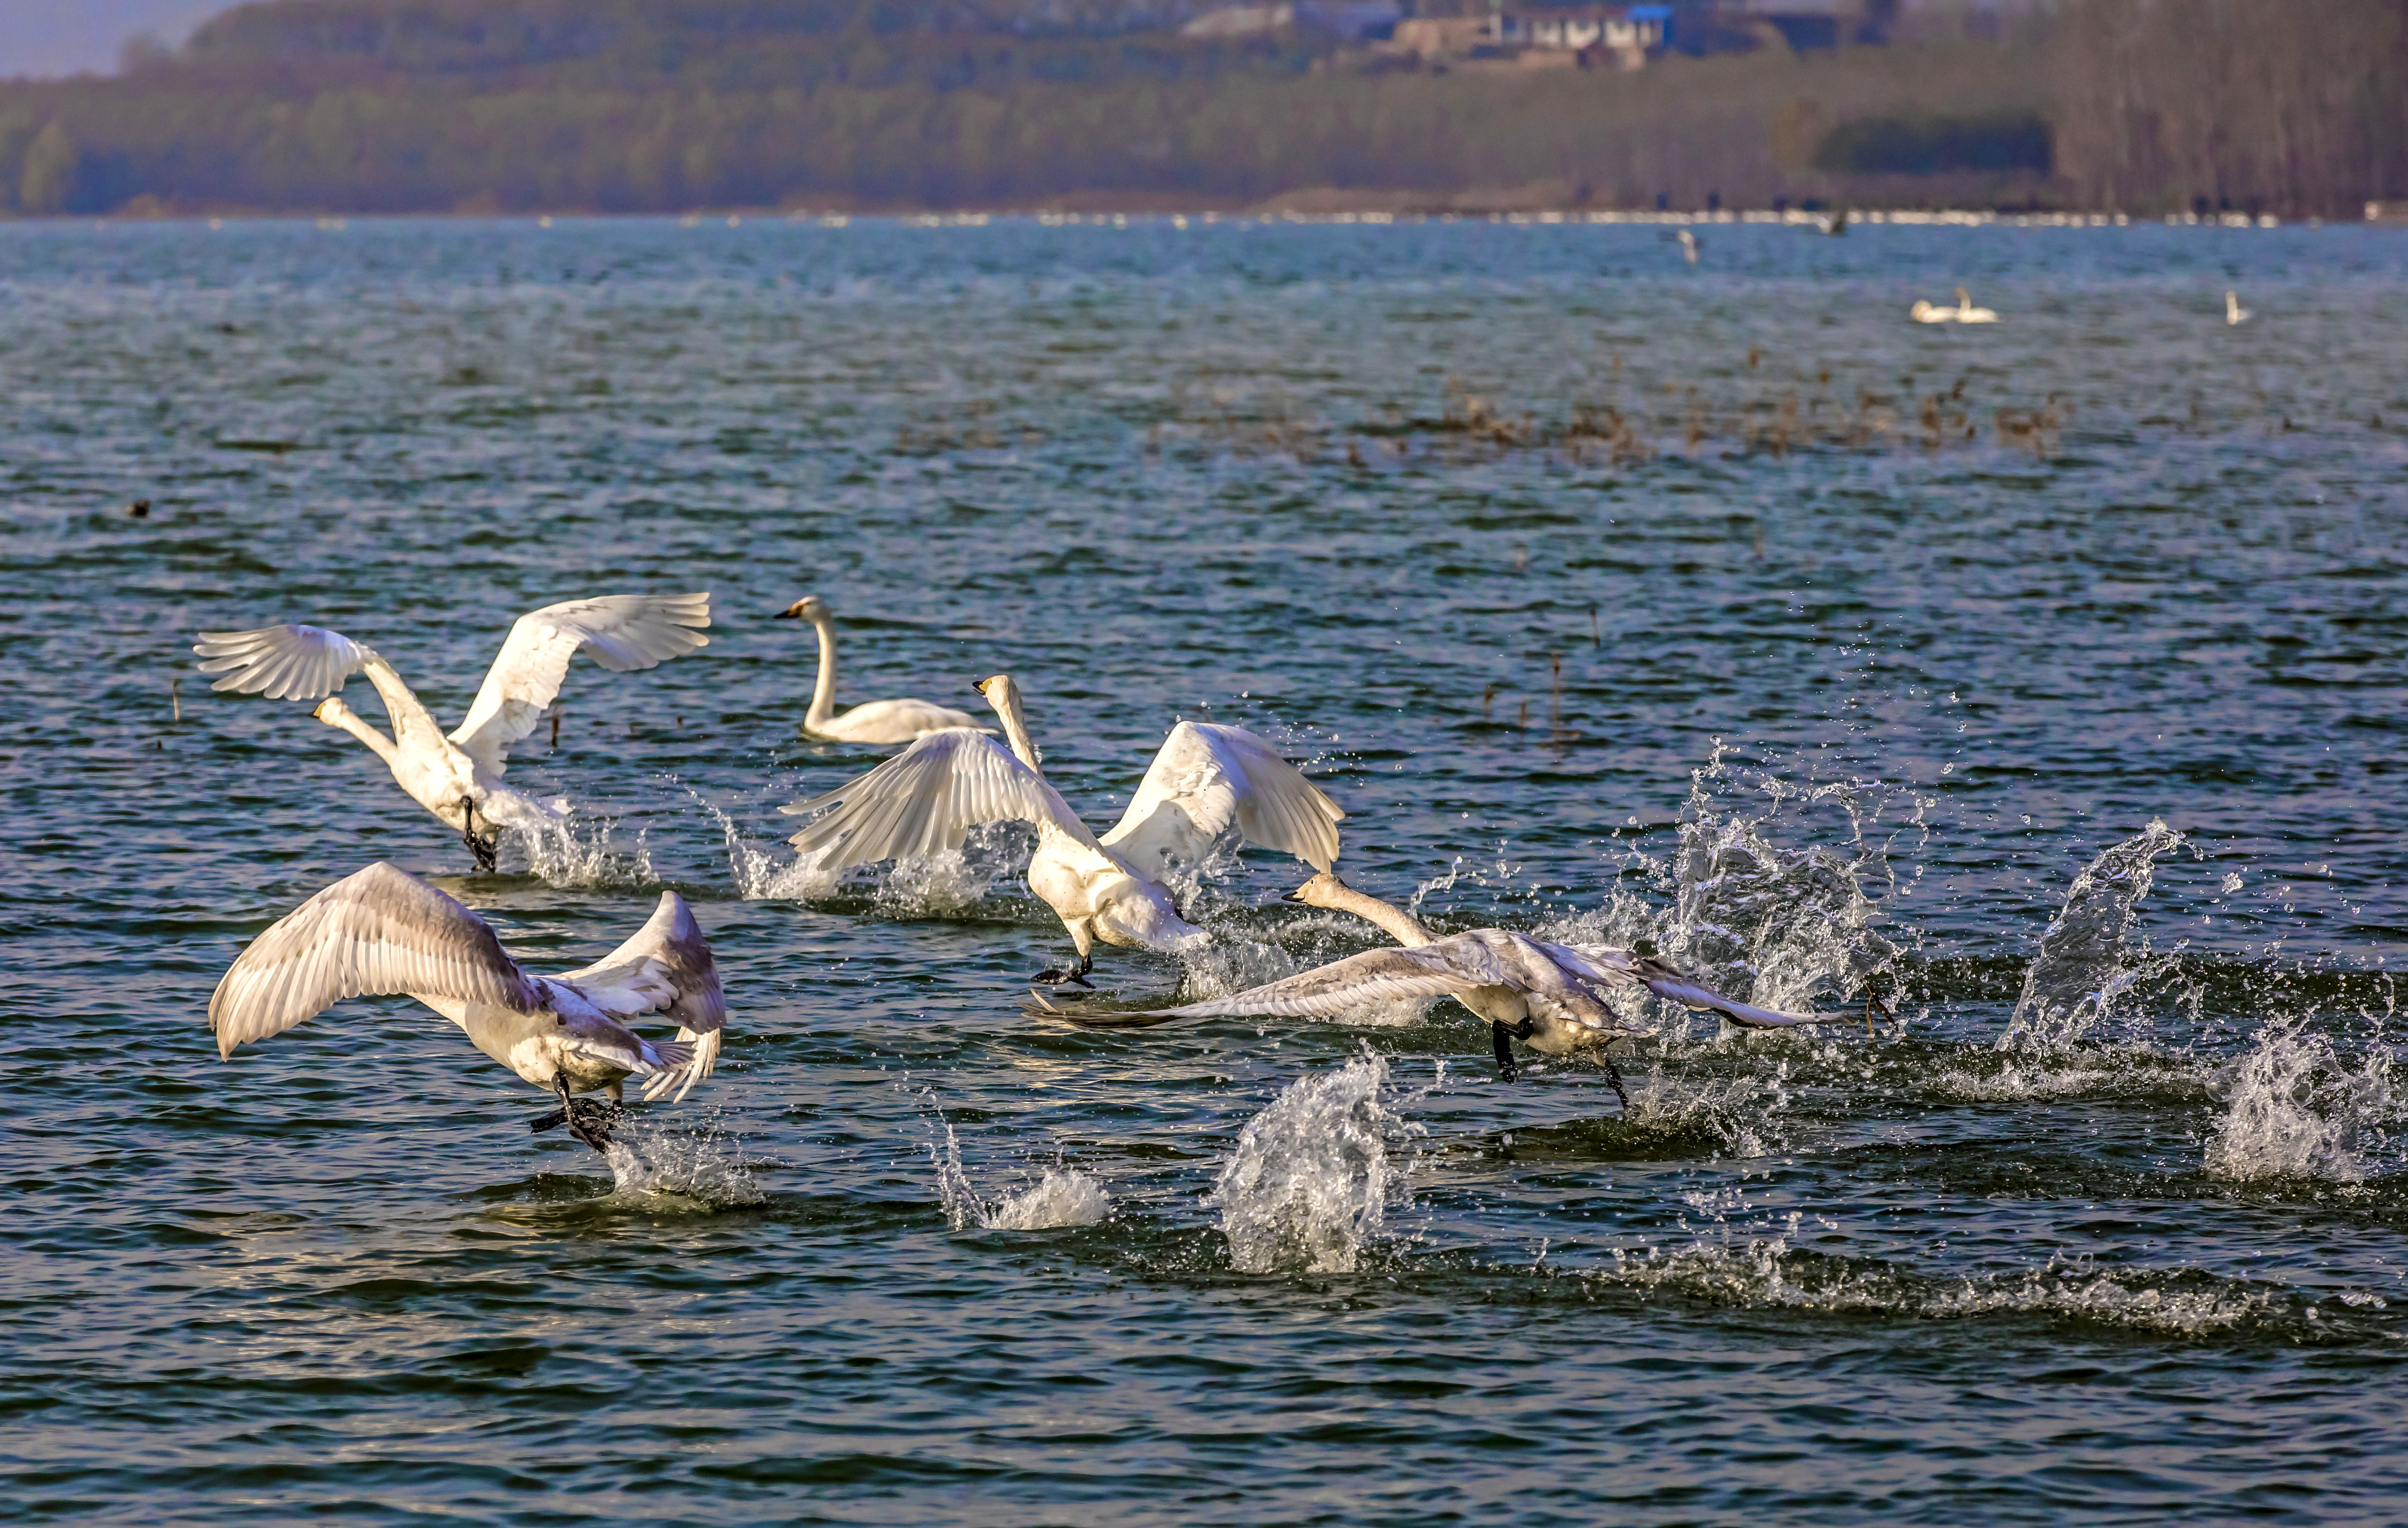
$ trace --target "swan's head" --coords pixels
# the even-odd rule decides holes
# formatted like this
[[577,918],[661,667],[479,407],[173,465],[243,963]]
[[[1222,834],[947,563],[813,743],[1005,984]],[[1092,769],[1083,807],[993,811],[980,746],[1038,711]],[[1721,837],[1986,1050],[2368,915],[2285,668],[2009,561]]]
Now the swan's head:
[[1918,321],[1927,321],[1935,310],[1933,306],[1927,300],[1917,299],[1910,309],[1910,317]]
[[331,726],[342,726],[345,721],[353,718],[353,714],[340,696],[329,696],[319,704],[311,713],[313,718]]
[[792,619],[815,621],[830,618],[830,611],[823,600],[814,593],[799,599],[779,613],[773,619]]
[[973,689],[993,705],[999,707],[1017,697],[1016,685],[1009,675],[997,674],[974,682]]
[[1351,890],[1334,871],[1318,872],[1294,891],[1284,894],[1283,900],[1319,907],[1335,909],[1340,906],[1336,895]]

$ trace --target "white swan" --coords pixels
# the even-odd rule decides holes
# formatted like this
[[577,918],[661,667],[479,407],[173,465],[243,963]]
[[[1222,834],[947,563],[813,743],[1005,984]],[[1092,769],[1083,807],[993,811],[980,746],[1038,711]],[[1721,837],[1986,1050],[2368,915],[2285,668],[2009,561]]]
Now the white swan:
[[793,835],[789,842],[824,871],[957,850],[975,825],[1012,820],[1035,824],[1039,839],[1026,874],[1030,890],[1059,915],[1080,957],[1076,968],[1049,970],[1032,979],[1085,984],[1095,943],[1167,951],[1205,935],[1183,919],[1164,885],[1173,860],[1197,864],[1232,829],[1247,841],[1327,869],[1338,856],[1340,808],[1260,738],[1240,727],[1182,721],[1170,731],[1116,826],[1098,839],[1045,778],[1012,679],[996,674],[976,686],[1002,720],[1010,750],[980,733],[958,728],[932,734],[839,790],[781,809],[798,816],[837,806]]
[[1388,933],[1406,948],[1372,950],[1231,995],[1164,1009],[1084,1014],[1058,1008],[1032,992],[1032,1011],[1065,1017],[1092,1027],[1145,1027],[1173,1021],[1214,1017],[1334,1017],[1389,1003],[1455,998],[1489,1024],[1500,1078],[1509,1081],[1517,1076],[1510,1041],[1519,1038],[1542,1054],[1560,1055],[1594,1049],[1627,1107],[1621,1078],[1603,1049],[1616,1039],[1653,1033],[1626,1023],[1602,999],[1607,991],[1638,987],[1690,1008],[1716,1012],[1747,1028],[1776,1028],[1818,1021],[1834,1016],[1779,1012],[1731,1000],[1698,985],[1661,960],[1601,945],[1559,945],[1499,928],[1484,928],[1438,938],[1402,908],[1347,886],[1335,873],[1322,872],[1287,895],[1287,900],[1359,915]]
[[817,632],[819,664],[813,693],[803,727],[806,735],[817,739],[870,744],[908,743],[934,732],[949,728],[982,729],[973,716],[916,698],[873,701],[854,706],[839,716],[834,707],[838,669],[833,619],[825,604],[815,594],[799,599],[774,619],[809,620]]
[[[709,594],[615,595],[558,603],[517,620],[462,723],[448,735],[387,661],[372,650],[337,632],[301,623],[199,635],[200,672],[223,675],[211,688],[284,699],[326,697],[311,715],[359,738],[384,761],[402,788],[429,811],[459,831],[481,870],[494,868],[494,836],[479,835],[479,821],[490,828],[528,825],[562,816],[562,809],[500,785],[509,748],[531,733],[557,694],[571,659],[584,651],[609,670],[639,671],[708,644],[695,628],[710,626]],[[365,673],[382,701],[394,735],[388,738],[358,716],[336,694],[352,673]]]
[[1676,231],[1676,237],[1682,248],[1686,263],[1694,265],[1698,263],[1701,245],[1690,230],[1684,227]]
[[[618,1111],[572,1095],[601,1089],[618,1104],[624,1077],[642,1077],[644,1097],[681,1099],[715,1068],[726,1010],[710,948],[680,896],[666,891],[645,926],[599,963],[552,978],[530,975],[504,951],[491,927],[451,896],[381,861],[326,887],[258,935],[233,963],[214,992],[208,1014],[223,1060],[238,1047],[291,1029],[343,1000],[359,995],[407,994],[459,1025],[477,1049],[561,1101],[561,1108],[532,1122],[538,1133],[566,1123],[579,1141],[604,1150]],[[677,1041],[646,1041],[621,1021],[656,1012],[679,1021]]]
[[1918,299],[1910,309],[1910,317],[1914,321],[1926,323],[1956,322],[1960,323],[1987,323],[1999,321],[1999,315],[1995,310],[1972,306],[1967,288],[1960,286],[1956,289],[1957,305],[1952,307],[1941,307]]
[[2229,289],[2226,293],[2226,314],[2228,325],[2236,326],[2248,321],[2253,315],[2252,311],[2239,306],[2236,291]]

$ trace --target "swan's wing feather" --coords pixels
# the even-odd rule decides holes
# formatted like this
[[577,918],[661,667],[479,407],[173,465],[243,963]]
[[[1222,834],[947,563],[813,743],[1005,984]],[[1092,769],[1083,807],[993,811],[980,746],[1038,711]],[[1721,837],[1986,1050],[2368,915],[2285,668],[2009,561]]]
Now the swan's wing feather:
[[337,692],[347,678],[379,658],[372,650],[337,632],[308,624],[294,623],[234,632],[202,632],[194,650],[204,660],[196,665],[200,673],[222,675],[212,683],[211,690],[265,694],[273,699],[322,699]]
[[[647,1075],[641,1093],[648,1101],[668,1093],[680,1101],[715,1069],[726,1020],[725,1001],[710,947],[681,896],[666,890],[648,923],[602,960],[556,978],[573,984],[605,1012],[624,1020],[657,1011],[678,1021],[681,1063]],[[655,1047],[666,1052],[669,1044],[658,1041]]]
[[1249,843],[1293,855],[1320,870],[1330,870],[1340,850],[1336,824],[1345,814],[1257,735],[1237,726],[1182,721],[1175,727],[1154,760],[1118,824],[1100,841],[1150,878],[1162,878],[1171,860],[1200,863],[1223,835],[1235,828]]
[[1169,1021],[1221,1017],[1333,1018],[1383,1005],[1459,996],[1484,986],[1521,984],[1481,946],[1449,939],[1420,947],[1378,949],[1233,994],[1169,1008],[1069,1016],[1091,1027],[1145,1027]]
[[430,996],[532,1012],[547,1006],[542,991],[502,949],[490,927],[452,897],[381,861],[322,890],[254,939],[229,968],[210,1000],[209,1020],[223,1058],[240,1045],[289,1030],[343,999],[365,994]]
[[1548,945],[1549,953],[1568,970],[1588,979],[1615,984],[1642,984],[1657,996],[1692,1009],[1718,1013],[1747,1028],[1775,1028],[1831,1021],[1837,1016],[1814,1013],[1798,1014],[1762,1007],[1731,999],[1704,987],[1663,961],[1610,947]]
[[781,808],[786,814],[806,815],[835,806],[791,836],[791,844],[829,871],[887,860],[922,858],[961,848],[971,827],[1004,820],[1054,827],[1091,846],[1096,839],[1044,778],[982,733],[968,729],[946,729],[921,737],[893,758],[834,792]]
[[708,592],[675,595],[624,594],[561,602],[520,617],[513,626],[465,720],[450,737],[491,774],[503,774],[509,749],[532,732],[558,693],[571,660],[581,650],[611,671],[643,670],[708,644],[698,629],[710,626]]

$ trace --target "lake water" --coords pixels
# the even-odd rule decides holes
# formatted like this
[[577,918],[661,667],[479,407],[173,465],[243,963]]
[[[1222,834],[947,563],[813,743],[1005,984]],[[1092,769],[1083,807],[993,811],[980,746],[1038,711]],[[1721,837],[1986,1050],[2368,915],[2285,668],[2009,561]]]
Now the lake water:
[[[0,226],[0,656],[6,656],[7,1215],[0,1368],[12,1515],[128,1521],[1068,1523],[2388,1521],[2408,1490],[2408,1076],[2395,1076],[2408,729],[2408,237],[2372,229],[1707,227],[1699,264],[1646,226],[561,222]],[[1346,807],[1344,873],[1438,922],[1648,942],[1742,996],[1853,1010],[1870,979],[1909,1023],[1727,1037],[1696,1016],[1620,1051],[1628,1111],[1594,1065],[1540,1061],[1504,1085],[1470,1018],[1090,1032],[1023,1016],[1024,978],[1068,951],[1001,831],[962,858],[814,888],[794,871],[778,811],[880,757],[799,739],[814,651],[775,611],[815,591],[840,614],[846,701],[909,693],[974,709],[973,678],[1012,672],[1057,785],[1102,825],[1176,717],[1244,722],[1297,758]],[[721,1073],[682,1106],[644,1107],[609,1160],[524,1126],[544,1102],[412,1003],[364,999],[220,1064],[204,1019],[213,983],[247,940],[322,884],[382,857],[460,895],[538,970],[607,951],[674,886],[715,942],[736,1022]],[[453,721],[515,614],[593,592],[710,590],[711,646],[647,674],[572,669],[557,749],[532,738],[510,780],[577,803],[575,825],[484,876],[366,751],[289,703],[212,694],[191,668],[194,632],[306,619],[375,644]],[[1192,893],[1214,944],[1197,962],[1101,950],[1100,1003],[1218,991],[1375,945],[1369,928],[1278,901],[1302,870],[1253,850]],[[1905,309],[1964,283],[2002,322],[1924,328]]]

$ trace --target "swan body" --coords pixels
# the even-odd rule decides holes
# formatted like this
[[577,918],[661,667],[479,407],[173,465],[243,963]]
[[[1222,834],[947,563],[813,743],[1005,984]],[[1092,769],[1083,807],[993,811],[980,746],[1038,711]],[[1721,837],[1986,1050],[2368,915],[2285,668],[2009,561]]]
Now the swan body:
[[2236,291],[2229,289],[2226,293],[2226,315],[2228,325],[2236,326],[2248,321],[2253,315],[2251,311],[2241,307],[2238,302]]
[[836,712],[837,659],[833,614],[817,595],[807,595],[778,614],[777,619],[808,620],[815,628],[819,650],[819,665],[812,696],[803,727],[805,735],[815,739],[869,744],[909,743],[935,732],[953,728],[981,729],[975,716],[917,698],[872,701],[854,706],[840,715]]
[[[561,1101],[561,1110],[534,1122],[538,1131],[566,1122],[577,1137],[598,1150],[608,1146],[610,1111],[575,1100],[574,1095],[604,1089],[618,1103],[625,1077],[641,1078],[645,1098],[682,1098],[714,1069],[727,1016],[711,950],[681,898],[666,891],[645,926],[601,962],[555,977],[532,976],[504,951],[490,926],[448,894],[380,861],[320,891],[253,940],[230,966],[212,997],[208,1016],[223,1060],[240,1046],[289,1030],[351,996],[406,993],[459,1026],[477,1050]],[[626,1022],[657,1012],[680,1021],[676,1041],[647,1041]]]
[[[484,869],[494,866],[494,829],[533,826],[566,815],[565,803],[541,801],[501,784],[510,749],[532,732],[558,693],[570,661],[581,651],[613,671],[639,671],[708,644],[695,628],[710,626],[708,593],[680,595],[613,595],[551,605],[517,620],[462,723],[448,735],[390,663],[370,648],[332,630],[298,623],[236,632],[204,632],[195,647],[201,672],[221,675],[211,689],[283,698],[322,699],[312,716],[356,737],[382,759],[406,793],[460,834]],[[393,735],[380,732],[346,705],[337,693],[352,673],[365,674],[382,702]]]
[[[1716,1012],[1745,1027],[1776,1028],[1815,1021],[1826,1016],[1790,1014],[1736,1002],[1698,985],[1667,963],[1604,945],[1558,945],[1503,929],[1486,927],[1439,938],[1403,909],[1350,887],[1326,870],[1311,878],[1287,900],[1359,915],[1396,937],[1402,948],[1372,950],[1234,994],[1175,1007],[1076,1017],[1081,1023],[1105,1027],[1141,1027],[1182,1020],[1215,1017],[1333,1018],[1385,1003],[1455,998],[1490,1026],[1500,1074],[1510,1081],[1514,1074],[1510,1040],[1519,1038],[1542,1054],[1563,1055],[1603,1047],[1619,1038],[1653,1032],[1628,1026],[1602,999],[1606,992],[1638,987],[1690,1008]],[[1038,1011],[1062,1013],[1038,998]]]
[[1955,307],[1940,307],[1919,299],[1910,308],[1910,317],[1914,321],[1926,323],[1956,322],[1960,323],[1989,323],[1998,321],[1999,316],[1995,310],[1971,305],[1968,289],[1961,286],[1956,289],[1957,303]]
[[959,849],[974,825],[1009,820],[1032,823],[1039,838],[1026,875],[1030,891],[1059,915],[1080,959],[1075,970],[1044,972],[1037,980],[1082,982],[1096,944],[1168,951],[1205,935],[1182,917],[1165,884],[1174,862],[1197,863],[1228,832],[1326,869],[1338,857],[1340,808],[1256,735],[1234,726],[1181,721],[1166,739],[1118,824],[1098,838],[1046,779],[1012,679],[997,674],[977,686],[1002,721],[1009,749],[968,728],[938,731],[838,791],[781,808],[791,815],[820,814],[789,841],[828,872],[889,859],[923,857]]
[[1685,262],[1693,265],[1698,264],[1701,246],[1692,232],[1685,227],[1676,231],[1676,237],[1683,250]]

